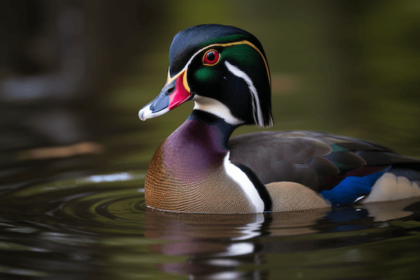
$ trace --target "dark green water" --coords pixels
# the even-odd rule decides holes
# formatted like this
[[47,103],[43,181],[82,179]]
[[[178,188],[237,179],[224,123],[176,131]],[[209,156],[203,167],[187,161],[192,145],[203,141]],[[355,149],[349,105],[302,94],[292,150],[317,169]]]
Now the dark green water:
[[173,279],[238,279],[418,279],[418,264],[420,260],[420,199],[347,208],[331,211],[317,211],[282,213],[267,215],[210,215],[176,214],[150,210],[146,208],[143,194],[144,170],[137,170],[93,175],[42,183],[27,182],[21,185],[3,186],[0,201],[1,208],[0,233],[0,279],[16,279],[20,277],[33,279]]
[[[323,131],[371,140],[389,146],[406,155],[420,157],[420,105],[419,84],[420,46],[419,42],[420,8],[418,1],[342,1],[340,5],[333,1],[269,2],[239,1],[204,3],[189,1],[163,1],[161,18],[165,18],[144,41],[141,51],[127,62],[125,69],[113,69],[106,88],[92,99],[54,109],[20,104],[0,104],[2,119],[0,171],[0,279],[347,279],[420,279],[420,202],[415,200],[351,207],[327,212],[315,211],[266,215],[184,215],[153,211],[145,207],[143,186],[148,163],[159,144],[186,119],[193,105],[186,104],[164,116],[141,123],[136,112],[158,94],[166,79],[168,49],[174,33],[195,24],[216,22],[238,26],[255,34],[265,47],[272,74],[273,94],[274,130],[302,129]],[[80,147],[76,155],[55,150],[53,158],[39,148],[57,146],[68,152],[68,145],[52,145],[33,131],[16,124],[4,124],[3,120],[18,115],[30,119],[43,113],[48,118],[55,118],[57,109],[91,133],[80,142],[93,141],[87,154]],[[260,130],[250,127],[239,128],[235,135]],[[42,129],[58,134],[46,124]]]

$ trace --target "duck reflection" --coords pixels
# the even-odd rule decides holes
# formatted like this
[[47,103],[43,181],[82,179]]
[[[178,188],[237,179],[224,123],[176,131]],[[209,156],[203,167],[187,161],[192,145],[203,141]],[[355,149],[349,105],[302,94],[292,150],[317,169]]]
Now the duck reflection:
[[364,209],[368,211],[370,217],[372,217],[374,222],[384,222],[397,219],[403,218],[415,213],[409,208],[415,204],[420,203],[420,197],[415,197],[417,198],[413,198],[402,200],[398,200],[391,203],[387,202],[383,202],[367,204],[362,205],[356,209]]
[[173,242],[149,245],[149,250],[156,253],[174,256],[189,256],[187,263],[174,263],[154,264],[158,269],[170,273],[185,275],[190,275],[190,279],[265,279],[265,273],[257,269],[265,264],[262,255],[297,252],[301,252],[347,246],[368,242],[378,238],[377,234],[367,234],[361,239],[359,231],[357,240],[348,238],[343,241],[341,235],[337,236],[336,232],[363,230],[369,230],[384,226],[384,222],[395,219],[399,219],[415,214],[411,211],[406,210],[409,205],[420,204],[420,198],[392,202],[378,203],[341,209],[323,209],[308,211],[265,214],[230,215],[183,214],[159,211],[147,208],[145,219],[145,237]]
[[158,211],[148,208],[146,212],[145,223],[145,237],[176,241],[169,243],[150,245],[149,249],[153,252],[167,255],[186,256],[190,257],[188,263],[174,263],[156,264],[157,268],[166,272],[178,274],[187,274],[206,279],[260,279],[261,275],[257,270],[250,273],[236,271],[237,266],[259,263],[259,254],[264,251],[264,246],[254,238],[265,236],[282,236],[314,233],[316,231],[311,226],[315,224],[317,220],[325,216],[328,211],[324,209],[310,212],[300,212],[278,213],[269,215],[259,214],[233,215],[183,214]]

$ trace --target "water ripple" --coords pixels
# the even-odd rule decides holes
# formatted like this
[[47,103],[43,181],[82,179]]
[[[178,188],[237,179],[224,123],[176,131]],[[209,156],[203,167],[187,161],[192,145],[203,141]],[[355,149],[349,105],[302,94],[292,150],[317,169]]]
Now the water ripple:
[[[112,174],[101,174],[34,185],[18,189],[0,197],[0,252],[8,252],[9,258],[1,257],[0,273],[39,276],[58,275],[64,271],[78,280],[81,274],[88,275],[96,267],[101,267],[102,279],[129,278],[139,274],[139,269],[148,271],[157,270],[167,273],[196,275],[206,274],[210,280],[222,277],[240,277],[253,279],[254,275],[246,271],[259,271],[258,266],[270,271],[278,269],[271,256],[281,259],[286,256],[311,258],[306,262],[322,269],[323,263],[336,264],[351,263],[355,265],[373,257],[364,249],[367,243],[375,246],[381,242],[393,243],[397,236],[410,242],[418,239],[419,219],[419,200],[398,201],[391,203],[345,208],[330,211],[318,210],[284,213],[244,215],[223,215],[183,214],[158,211],[146,207],[144,197],[144,172],[121,172]],[[132,273],[121,275],[120,267],[126,267]],[[318,259],[319,252],[323,252],[323,262]],[[291,263],[284,258],[282,263]],[[35,257],[36,261],[26,261]],[[15,263],[23,264],[16,268]],[[244,268],[240,273],[238,267]]]

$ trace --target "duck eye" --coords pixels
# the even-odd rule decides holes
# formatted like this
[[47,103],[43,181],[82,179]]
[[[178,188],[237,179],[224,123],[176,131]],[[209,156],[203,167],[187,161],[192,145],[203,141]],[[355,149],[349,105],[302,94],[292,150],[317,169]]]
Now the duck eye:
[[205,65],[212,66],[218,63],[220,59],[220,54],[216,50],[212,49],[206,52],[203,57],[203,64]]

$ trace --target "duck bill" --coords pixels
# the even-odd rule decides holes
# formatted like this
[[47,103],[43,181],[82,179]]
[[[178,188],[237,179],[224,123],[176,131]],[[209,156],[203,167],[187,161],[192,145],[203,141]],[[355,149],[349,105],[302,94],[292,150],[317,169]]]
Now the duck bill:
[[187,101],[191,99],[192,95],[186,79],[186,69],[172,78],[168,74],[168,79],[165,86],[157,97],[151,102],[140,110],[138,114],[140,119],[144,121],[147,119],[157,117],[162,115],[177,107]]

